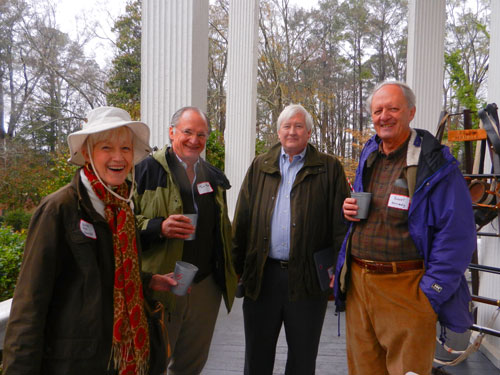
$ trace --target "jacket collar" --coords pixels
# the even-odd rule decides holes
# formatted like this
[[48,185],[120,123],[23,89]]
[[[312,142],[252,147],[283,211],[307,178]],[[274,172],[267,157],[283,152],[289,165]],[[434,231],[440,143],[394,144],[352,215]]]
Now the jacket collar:
[[99,214],[97,212],[92,205],[92,204],[87,191],[81,180],[80,172],[83,167],[77,170],[70,184],[75,189],[78,199],[78,209],[84,212],[89,216],[90,216],[93,221],[105,221],[105,219]]
[[[419,136],[418,138],[416,129],[411,128],[410,131],[410,138],[408,142],[406,161],[408,166],[417,166],[418,164],[421,148],[422,140]],[[380,144],[382,140],[375,134],[369,142],[373,141],[372,147],[374,148],[370,150],[370,153],[367,158],[367,167],[371,167],[375,161],[377,153],[375,152],[380,148]]]
[[152,157],[158,162],[159,162],[166,171],[170,173],[170,171],[166,158],[166,153],[167,153],[170,146],[167,144],[160,149],[153,153]]
[[[231,188],[229,181],[222,171],[213,166],[201,157],[200,156],[198,165],[206,169],[209,174],[213,177],[215,182],[224,189],[227,190]],[[168,174],[171,174],[171,172],[166,159],[166,154],[172,146],[166,144],[165,146],[153,153],[152,157],[158,162],[159,162]]]
[[[447,164],[455,160],[446,147],[441,144],[429,131],[421,129],[416,129],[412,128],[407,153],[407,166],[418,166],[416,178],[416,188],[420,187],[423,183],[435,173]],[[359,164],[363,165],[366,161],[367,166],[372,161],[373,155],[378,149],[381,139],[375,134],[367,143],[365,147],[367,152],[362,154],[362,159]],[[363,188],[360,186],[355,186],[355,190]],[[445,147],[445,152],[442,151]]]

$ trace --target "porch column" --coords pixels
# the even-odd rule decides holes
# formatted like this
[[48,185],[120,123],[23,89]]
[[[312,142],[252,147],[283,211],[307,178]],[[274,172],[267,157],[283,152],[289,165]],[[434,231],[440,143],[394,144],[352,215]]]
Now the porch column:
[[228,59],[226,124],[225,133],[225,172],[231,183],[232,187],[227,193],[229,215],[232,220],[240,187],[249,166],[255,154],[256,120],[257,68],[257,61],[259,0],[230,0],[229,9]]
[[407,65],[407,83],[415,92],[417,109],[415,117],[412,123],[412,127],[426,129],[435,134],[440,113],[443,107],[443,91],[442,86],[444,75],[444,45],[446,14],[445,0],[410,0],[409,5],[408,40]]
[[206,112],[208,68],[208,0],[143,0],[142,6],[141,77],[141,119],[151,127],[151,145],[160,147],[169,142],[168,129],[170,118],[177,109],[184,106],[197,106]]

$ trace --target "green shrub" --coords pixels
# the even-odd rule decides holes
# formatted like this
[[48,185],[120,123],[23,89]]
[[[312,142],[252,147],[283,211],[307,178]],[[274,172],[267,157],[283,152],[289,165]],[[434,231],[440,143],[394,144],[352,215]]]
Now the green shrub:
[[4,215],[3,225],[12,227],[16,231],[20,231],[28,228],[31,216],[32,215],[20,209],[9,211]]
[[0,301],[4,301],[12,297],[19,273],[22,260],[24,245],[26,238],[26,232],[15,232],[11,227],[0,226]]
[[224,141],[223,134],[219,131],[213,130],[210,134],[206,144],[206,159],[209,163],[223,171],[224,171],[225,158],[225,154]]

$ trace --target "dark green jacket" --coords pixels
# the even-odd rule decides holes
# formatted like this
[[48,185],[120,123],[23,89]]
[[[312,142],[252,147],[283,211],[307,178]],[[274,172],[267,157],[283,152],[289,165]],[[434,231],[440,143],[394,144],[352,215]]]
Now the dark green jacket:
[[[113,310],[114,265],[112,234],[106,220],[94,210],[85,188],[80,181],[79,170],[70,184],[43,199],[32,218],[25,246],[23,262],[15,291],[5,339],[3,357],[4,375],[14,375],[29,374],[64,375],[113,374],[107,371],[112,343]],[[149,275],[142,280],[147,285],[151,279]]]
[[[296,300],[322,294],[316,272],[313,256],[314,252],[332,246],[336,257],[342,243],[346,230],[341,211],[343,202],[349,193],[346,177],[342,166],[337,158],[320,152],[312,145],[308,143],[304,165],[297,175],[291,191],[291,233],[289,263],[289,300]],[[245,288],[245,295],[256,300],[260,293],[264,266],[270,250],[271,230],[271,219],[281,178],[279,163],[279,156],[281,152],[281,144],[277,144],[266,153],[255,158],[248,171],[240,191],[233,224],[233,256],[236,272],[241,275]]]
[[[173,272],[176,260],[182,260],[184,240],[160,237],[162,221],[170,215],[183,213],[182,201],[179,189],[168,166],[166,158],[167,145],[143,161],[136,166],[136,177],[137,187],[134,198],[136,218],[141,234],[143,246],[142,265],[144,271],[163,274]],[[231,258],[231,224],[228,217],[225,191],[230,187],[227,179],[222,172],[205,161],[201,159],[204,168],[208,169],[216,183],[214,190],[216,205],[218,210],[216,220],[218,235],[216,240],[214,277],[223,292],[226,308],[230,311],[234,298],[237,282]],[[172,292],[154,294],[155,298],[163,302],[167,309],[171,312],[175,304],[175,297]]]

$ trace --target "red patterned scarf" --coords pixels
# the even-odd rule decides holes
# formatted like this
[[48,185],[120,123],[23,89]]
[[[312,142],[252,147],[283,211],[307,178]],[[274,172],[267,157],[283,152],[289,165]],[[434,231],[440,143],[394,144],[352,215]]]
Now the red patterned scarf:
[[[126,202],[117,198],[108,191],[98,179],[91,166],[87,164],[84,168],[84,172],[97,196],[105,204],[105,216],[112,233],[115,265],[114,290],[113,296],[114,306],[113,335],[111,357],[120,375],[146,375],[148,370],[150,350],[149,335],[147,321],[144,309],[144,299],[140,275],[134,218],[132,210]],[[128,186],[125,182],[114,191],[121,196],[128,197]]]

